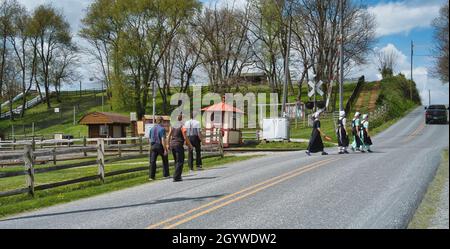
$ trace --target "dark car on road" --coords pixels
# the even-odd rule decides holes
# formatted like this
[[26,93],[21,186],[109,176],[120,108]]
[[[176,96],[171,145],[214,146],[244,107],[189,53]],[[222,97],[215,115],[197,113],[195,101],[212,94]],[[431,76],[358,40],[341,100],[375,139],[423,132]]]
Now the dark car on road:
[[447,124],[448,122],[448,113],[447,115],[448,108],[444,105],[429,105],[431,106],[425,107],[426,111],[425,116],[425,120],[426,124],[435,123]]

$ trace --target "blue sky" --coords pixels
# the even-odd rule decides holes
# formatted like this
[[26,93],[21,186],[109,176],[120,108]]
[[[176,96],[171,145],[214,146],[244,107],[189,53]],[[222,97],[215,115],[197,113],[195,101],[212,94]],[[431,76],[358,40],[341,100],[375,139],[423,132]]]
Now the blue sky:
[[[393,49],[400,53],[400,60],[396,69],[397,72],[401,72],[410,77],[410,44],[412,39],[416,45],[415,52],[416,55],[423,55],[414,57],[414,78],[424,100],[428,100],[428,89],[432,90],[432,102],[448,104],[449,102],[448,98],[449,92],[448,84],[444,85],[438,80],[431,77],[429,72],[433,65],[431,56],[429,57],[433,44],[431,22],[434,18],[438,16],[440,6],[444,4],[447,0],[352,0],[366,6],[371,13],[376,17],[378,41],[374,50],[384,50]],[[84,14],[84,11],[93,0],[17,0],[31,10],[38,5],[50,2],[64,13],[75,32],[79,29],[80,20]],[[376,68],[376,64],[373,62],[358,68],[354,68],[352,76],[359,76],[363,73],[368,80],[376,80],[380,77]],[[207,4],[218,1],[222,4],[235,2],[235,6],[244,6],[247,0],[201,0]],[[82,39],[76,38],[77,42]],[[95,72],[89,72],[91,75]]]

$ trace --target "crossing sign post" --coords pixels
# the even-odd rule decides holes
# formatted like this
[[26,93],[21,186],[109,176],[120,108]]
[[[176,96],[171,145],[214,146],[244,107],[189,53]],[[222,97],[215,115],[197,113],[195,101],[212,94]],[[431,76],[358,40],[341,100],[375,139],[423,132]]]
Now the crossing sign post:
[[312,88],[308,94],[309,97],[311,97],[317,93],[318,94],[321,96],[323,96],[324,92],[322,91],[321,86],[324,84],[322,83],[324,82],[320,81],[316,84],[316,83],[311,81],[307,84]]
[[314,96],[314,110],[316,110],[316,93],[323,97],[324,93],[321,88],[322,84],[323,86],[323,81],[320,80],[320,81],[316,83],[315,81],[309,81],[308,84],[312,89],[309,91],[308,96],[310,97]]

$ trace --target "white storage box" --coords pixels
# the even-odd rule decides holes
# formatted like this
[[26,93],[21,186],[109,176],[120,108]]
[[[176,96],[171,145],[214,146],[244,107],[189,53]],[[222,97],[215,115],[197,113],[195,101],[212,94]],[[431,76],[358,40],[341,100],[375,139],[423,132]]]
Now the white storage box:
[[273,119],[263,119],[263,130],[262,139],[265,140],[269,141],[274,140],[289,140],[290,138],[290,133],[289,120],[286,118],[277,118]]

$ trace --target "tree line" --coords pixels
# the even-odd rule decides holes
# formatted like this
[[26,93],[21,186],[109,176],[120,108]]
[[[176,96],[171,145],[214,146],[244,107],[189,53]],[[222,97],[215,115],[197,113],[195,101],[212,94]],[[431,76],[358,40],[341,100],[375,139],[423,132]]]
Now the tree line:
[[[0,81],[6,95],[10,79],[4,73],[9,66],[7,56],[14,57],[14,62],[25,58],[22,74],[12,77],[23,83],[19,89],[24,92],[32,85],[43,87],[46,94],[52,86],[57,93],[61,83],[74,77],[73,70],[80,55],[91,57],[92,67],[96,69],[96,76],[106,85],[106,93],[114,109],[134,108],[139,118],[143,116],[150,100],[153,86],[161,96],[163,113],[169,111],[169,96],[175,92],[189,92],[190,86],[198,81],[195,77],[198,72],[206,76],[210,89],[219,93],[238,90],[242,82],[241,74],[249,70],[263,72],[272,91],[281,94],[282,82],[287,79],[290,94],[301,98],[303,84],[309,80],[323,81],[327,99],[331,97],[331,84],[339,78],[339,42],[344,42],[344,63],[347,74],[353,66],[365,64],[375,42],[375,19],[359,1],[343,0],[343,17],[340,13],[339,0],[248,0],[245,7],[237,7],[232,0],[225,4],[214,4],[204,5],[198,0],[94,0],[88,7],[82,20],[82,27],[78,34],[90,45],[81,49],[73,42],[69,24],[65,21],[63,16],[50,5],[39,6],[30,14],[14,0],[6,0],[2,6],[1,14],[2,59]],[[15,21],[16,16],[24,16],[23,32],[17,31],[21,22]],[[20,11],[7,11],[5,6],[19,6]],[[283,63],[288,52],[291,58],[289,65]],[[14,44],[20,48],[23,53],[14,53]],[[341,21],[345,27],[342,37],[339,28]],[[296,78],[290,69],[297,72]],[[18,12],[23,14],[6,14]]]
[[[63,14],[50,5],[41,5],[30,12],[16,0],[4,0],[0,6],[0,95],[3,100],[9,100],[9,110],[12,111],[12,99],[22,92],[22,110],[20,115],[24,117],[26,100],[31,88],[35,86],[41,96],[43,91],[47,97],[53,89],[59,102],[61,102],[60,95],[61,84],[76,78],[75,68],[78,57],[78,48],[73,42],[69,23],[65,19]],[[47,107],[51,108],[50,98],[46,98]],[[14,114],[9,117],[14,120]]]

